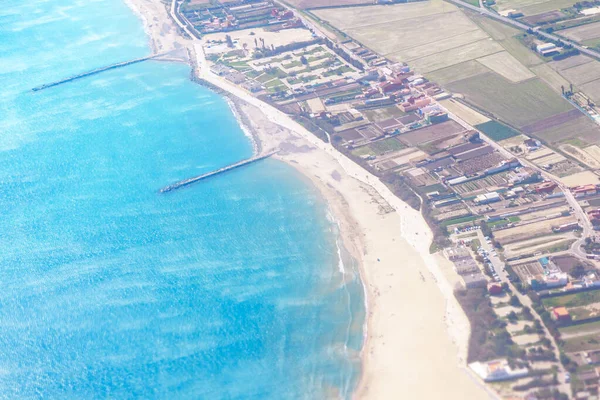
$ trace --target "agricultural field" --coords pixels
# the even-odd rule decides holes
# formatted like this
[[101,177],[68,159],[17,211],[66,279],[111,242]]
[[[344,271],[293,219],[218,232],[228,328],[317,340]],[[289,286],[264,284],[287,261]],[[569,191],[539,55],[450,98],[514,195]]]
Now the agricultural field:
[[600,78],[600,62],[594,61],[582,64],[569,68],[561,70],[560,74],[575,85],[578,86],[595,80]]
[[571,216],[567,216],[554,219],[542,221],[507,229],[496,231],[494,234],[495,239],[502,245],[539,236],[543,236],[552,233],[552,227],[573,222],[574,222],[574,218]]
[[558,124],[543,130],[535,132],[535,136],[549,143],[557,143],[575,139],[580,139],[590,143],[600,143],[599,127],[587,117],[581,113],[580,113],[578,118],[569,121],[563,124]]
[[507,185],[507,180],[505,179],[506,173],[498,173],[498,174],[487,176],[484,178],[460,184],[453,186],[454,191],[463,197],[470,197],[480,192],[486,191],[491,191],[495,188],[501,187]]
[[600,101],[600,62],[594,60],[586,56],[581,55],[572,57],[559,61],[550,62],[549,65],[567,80],[575,85],[592,99],[597,102]]
[[567,186],[575,186],[589,184],[596,184],[600,183],[600,179],[597,175],[590,171],[577,172],[577,173],[562,177],[560,180]]
[[572,106],[565,100],[557,94],[538,78],[519,83],[514,83],[507,81],[497,74],[488,73],[450,83],[445,86],[453,92],[463,94],[466,100],[478,108],[486,110],[501,120],[517,127],[522,127],[552,116],[571,110]]
[[370,49],[392,60],[406,62],[420,73],[426,73],[502,51],[503,49],[456,7],[440,0],[434,0],[426,2],[411,3],[382,7],[355,7],[346,9],[324,10],[314,11],[317,16],[343,31]]
[[556,92],[560,94],[562,93],[562,88],[569,88],[569,82],[562,76],[553,69],[547,64],[541,64],[531,68],[532,71],[547,84]]
[[499,141],[503,140],[520,135],[519,133],[511,128],[496,121],[489,121],[482,124],[475,125],[475,127],[482,132],[491,139],[495,141]]
[[448,99],[438,102],[451,113],[455,115],[459,118],[463,120],[472,126],[482,124],[490,121],[490,119],[474,110],[453,99]]
[[600,147],[597,145],[593,145],[591,146],[585,147],[584,150],[589,156],[593,157],[596,161],[600,163]]
[[459,80],[467,79],[479,75],[490,72],[492,71],[476,60],[471,60],[465,62],[441,69],[427,74],[428,78],[442,85],[446,85],[448,83]]
[[392,118],[396,118],[408,115],[402,111],[394,105],[393,106],[385,107],[374,109],[362,110],[362,113],[366,116],[369,121],[374,122],[379,122],[387,120]]
[[477,59],[477,61],[496,73],[513,82],[520,82],[535,77],[535,74],[533,73],[519,62],[516,58],[506,51],[501,52]]
[[[564,351],[571,353],[571,352],[575,352],[595,350],[600,348],[600,334],[596,333],[587,335],[578,334],[577,328],[589,328],[585,326],[590,324],[584,324],[571,327],[559,329],[563,338],[565,338],[563,347]],[[595,326],[595,330],[600,330],[600,326]],[[573,334],[570,332],[576,332]]]
[[[405,62],[420,73],[462,97],[477,109],[485,111],[511,126],[521,128],[574,109],[560,94],[560,86],[568,82],[555,72],[544,67],[539,68],[541,79],[529,68],[544,65],[544,60],[519,40],[519,30],[485,18],[473,12],[463,12],[454,6],[437,0],[426,2],[412,3],[381,7],[354,7],[346,9],[324,10],[314,11],[319,17],[345,32],[368,48],[393,60]],[[539,2],[528,0],[523,1],[507,0],[506,4],[518,3],[523,6],[540,6]],[[545,7],[563,4],[563,0],[543,1]],[[560,129],[574,132],[567,124]]]
[[561,296],[546,298],[545,297],[542,301],[545,307],[550,308],[563,306],[568,308],[573,307],[578,307],[600,302],[600,291],[596,290],[594,291],[588,291],[582,292]]
[[544,252],[545,249],[549,251],[570,246],[575,240],[571,235],[564,235],[551,235],[544,237],[528,240],[518,242],[507,245],[504,248],[504,253],[506,257],[515,257],[528,254],[532,254],[538,252]]
[[494,8],[500,12],[512,9],[522,12],[526,17],[558,10],[572,6],[578,0],[503,0],[498,0]]
[[580,86],[580,89],[591,98],[594,102],[599,103],[600,103],[600,79],[589,82]]
[[358,148],[352,151],[352,153],[358,156],[371,155],[375,155],[377,156],[381,155],[406,148],[402,143],[395,138],[390,138],[371,143]]
[[563,144],[559,146],[560,149],[571,156],[575,159],[593,169],[597,169],[600,168],[600,162],[595,158],[583,150],[570,144]]
[[580,43],[591,40],[600,38],[600,22],[594,22],[596,23],[587,24],[559,31],[556,33]]

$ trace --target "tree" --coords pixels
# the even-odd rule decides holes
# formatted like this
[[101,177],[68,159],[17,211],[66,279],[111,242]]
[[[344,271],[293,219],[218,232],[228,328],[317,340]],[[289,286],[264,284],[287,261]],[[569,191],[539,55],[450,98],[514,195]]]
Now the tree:
[[521,306],[521,303],[518,297],[514,295],[510,297],[510,299],[509,304],[514,307],[518,307]]
[[230,48],[233,48],[234,46],[232,39],[230,36],[231,35],[226,35],[225,39],[226,39],[227,46]]
[[586,271],[584,265],[583,265],[580,263],[578,263],[570,272],[570,274],[573,278],[578,279],[579,279],[585,275]]
[[308,61],[306,57],[303,54],[300,58],[300,62],[304,65],[308,65]]

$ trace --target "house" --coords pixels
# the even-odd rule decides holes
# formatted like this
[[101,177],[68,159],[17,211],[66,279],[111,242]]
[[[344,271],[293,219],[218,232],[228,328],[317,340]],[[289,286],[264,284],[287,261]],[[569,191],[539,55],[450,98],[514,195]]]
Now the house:
[[431,99],[428,97],[421,98],[417,99],[411,98],[409,99],[405,102],[399,105],[397,106],[399,107],[401,111],[406,112],[414,111],[418,109],[426,106],[431,103]]
[[584,276],[583,279],[583,283],[585,287],[600,287],[600,280],[598,276],[595,272],[591,272]]
[[552,319],[553,319],[559,322],[567,322],[571,321],[571,317],[566,307],[556,307],[552,310],[551,315]]
[[550,288],[563,286],[567,284],[568,282],[568,277],[567,273],[563,272],[554,272],[544,276],[544,280],[546,287],[546,288]]
[[434,111],[426,114],[426,120],[427,120],[432,124],[443,122],[448,120],[448,115],[447,113],[440,110],[441,111]]
[[596,350],[594,351],[590,351],[586,353],[585,354],[585,359],[588,364],[600,364],[600,350]]
[[464,287],[468,289],[475,288],[486,287],[488,282],[486,277],[480,272],[476,272],[471,274],[463,275],[461,277],[463,281]]
[[545,193],[552,193],[557,186],[556,182],[550,181],[545,181],[540,184],[535,186],[535,190],[538,194]]
[[529,372],[527,368],[520,368],[512,369],[506,359],[501,359],[485,362],[476,362],[469,364],[469,367],[486,382],[500,381],[520,378],[528,375]]
[[540,174],[536,171],[531,168],[527,167],[519,167],[507,175],[508,182],[512,184],[516,184],[529,183],[537,181],[540,179]]
[[385,94],[393,92],[400,90],[404,87],[404,83],[400,80],[395,80],[391,81],[387,81],[383,82],[379,85],[380,92],[385,95]]
[[454,261],[454,269],[457,274],[462,275],[467,275],[475,273],[480,273],[479,267],[478,267],[476,261],[470,258],[463,259]]
[[494,282],[490,282],[492,283],[489,283],[487,288],[490,295],[495,295],[499,294],[503,292],[503,289],[500,283]]
[[450,261],[454,261],[463,259],[467,258],[471,258],[469,251],[466,248],[462,247],[453,247],[451,248],[445,248],[443,252],[444,252],[444,254]]
[[556,233],[566,232],[568,231],[577,230],[581,228],[578,222],[573,222],[571,223],[565,224],[558,226],[552,228],[553,232]]
[[528,282],[534,290],[538,291],[539,290],[548,289],[556,287],[565,286],[568,282],[568,277],[567,273],[561,272],[553,272],[546,275],[533,277],[529,278]]
[[570,188],[571,192],[573,193],[576,198],[595,194],[597,193],[597,189],[596,185],[592,184],[587,184],[589,185],[584,185],[573,187]]
[[230,71],[224,75],[225,79],[226,79],[235,84],[239,84],[245,81],[246,79],[246,75],[240,72],[236,71]]
[[505,17],[512,18],[518,18],[523,16],[523,13],[514,9],[507,9],[509,10],[504,10],[499,12],[500,15]]
[[526,146],[529,151],[534,151],[539,149],[541,145],[541,143],[540,141],[535,139],[529,138],[524,141],[524,145]]

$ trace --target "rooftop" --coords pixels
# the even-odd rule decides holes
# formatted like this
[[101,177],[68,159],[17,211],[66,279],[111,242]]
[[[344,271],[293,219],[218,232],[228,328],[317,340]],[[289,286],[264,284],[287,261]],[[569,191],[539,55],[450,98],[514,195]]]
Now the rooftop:
[[555,314],[555,315],[564,317],[569,316],[569,313],[566,307],[556,307],[552,310]]

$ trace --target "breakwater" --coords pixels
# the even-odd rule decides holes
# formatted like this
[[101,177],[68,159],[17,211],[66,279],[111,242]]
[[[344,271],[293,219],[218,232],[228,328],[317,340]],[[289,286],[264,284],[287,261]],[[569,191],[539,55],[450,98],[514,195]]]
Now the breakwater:
[[113,69],[120,68],[133,64],[138,63],[159,57],[169,53],[161,53],[154,55],[113,64],[103,67],[79,74],[71,76],[67,78],[56,81],[38,86],[31,89],[33,91],[38,91],[42,90],[79,79]]
[[160,190],[161,193],[169,192],[192,184],[197,182],[222,173],[251,164],[264,159],[268,158],[277,153],[277,151],[273,151],[265,154],[247,159],[227,166],[214,171],[190,178],[177,182],[171,185],[165,187]]

